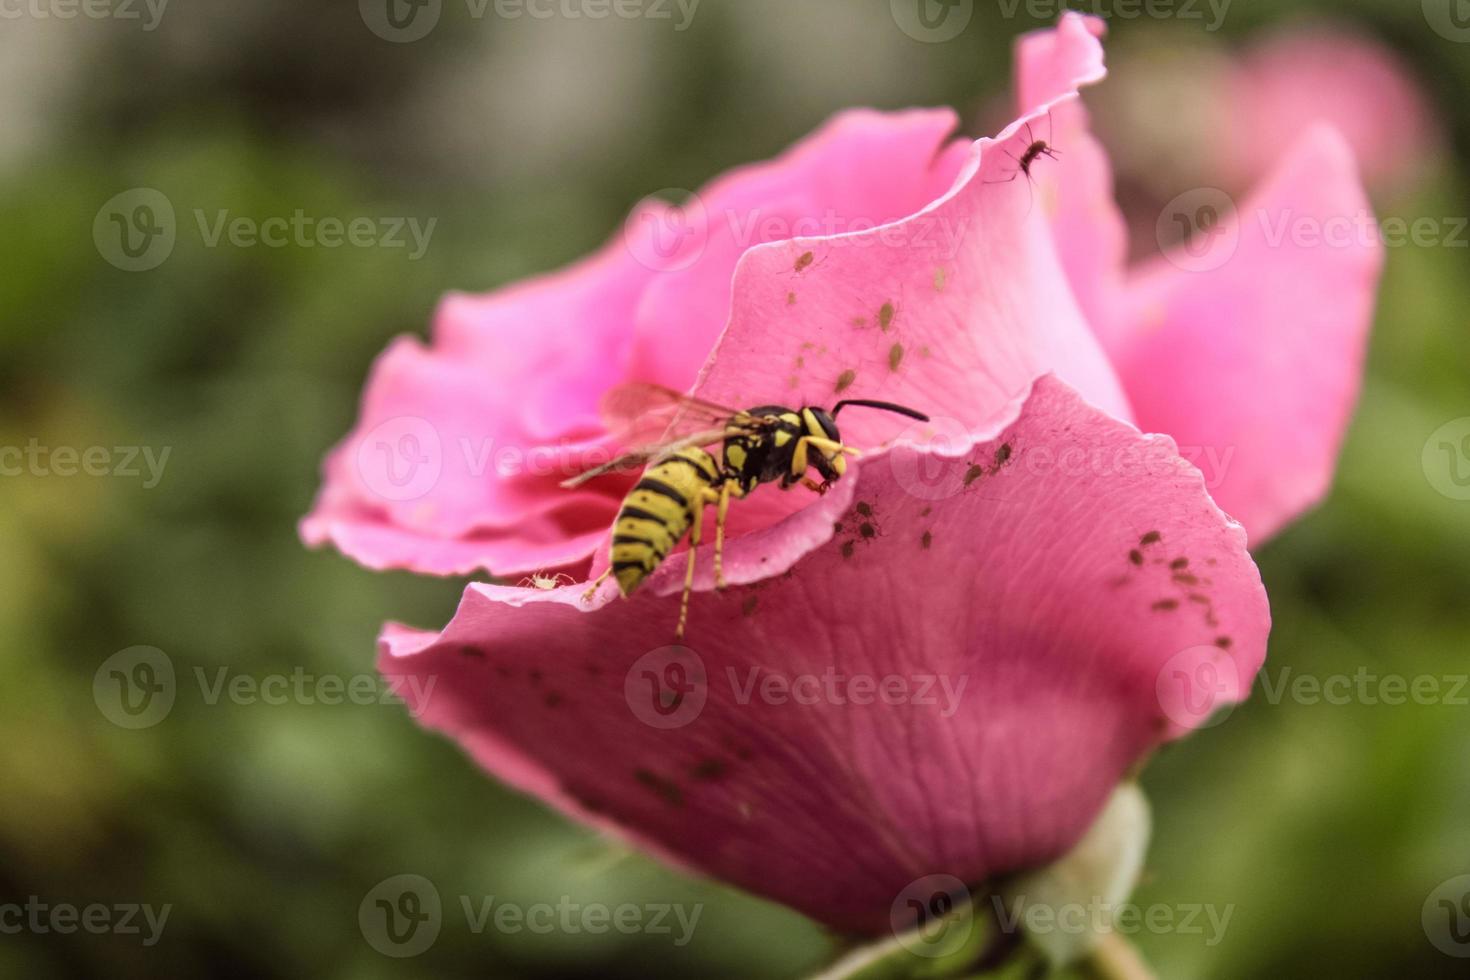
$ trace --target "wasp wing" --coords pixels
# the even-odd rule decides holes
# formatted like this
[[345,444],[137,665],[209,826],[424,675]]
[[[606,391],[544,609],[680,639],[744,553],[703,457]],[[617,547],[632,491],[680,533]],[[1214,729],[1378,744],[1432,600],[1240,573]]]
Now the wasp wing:
[[743,411],[697,398],[664,386],[649,383],[633,382],[614,387],[603,399],[601,409],[604,424],[624,445],[645,446],[670,442],[729,423],[754,423],[753,418]]
[[678,438],[627,452],[608,462],[562,482],[561,486],[568,489],[578,487],[595,478],[614,471],[639,467],[655,459],[686,448],[706,446],[723,440],[731,433],[731,426],[723,425],[718,428],[707,429]]

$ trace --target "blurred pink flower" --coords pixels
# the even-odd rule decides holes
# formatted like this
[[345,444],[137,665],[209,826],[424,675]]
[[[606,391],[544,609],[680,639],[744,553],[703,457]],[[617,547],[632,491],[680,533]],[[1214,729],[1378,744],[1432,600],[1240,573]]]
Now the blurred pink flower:
[[[953,140],[950,111],[847,112],[781,159],[716,180],[675,218],[663,204],[640,208],[621,239],[572,271],[485,297],[446,300],[430,347],[400,340],[376,366],[357,430],[327,460],[327,486],[302,531],[373,565],[444,573],[486,566],[499,574],[587,561],[605,548],[621,488],[558,491],[563,466],[609,446],[594,409],[603,392],[627,377],[658,381],[725,404],[831,404],[839,394],[909,403],[935,416],[937,433],[875,412],[842,419],[845,442],[873,448],[824,498],[766,488],[735,507],[722,594],[701,562],[688,632],[693,648],[666,648],[685,562],[671,557],[630,600],[580,601],[581,586],[544,590],[473,584],[442,634],[387,627],[379,660],[424,723],[453,735],[492,773],[572,814],[694,869],[744,885],[844,930],[879,931],[905,884],[937,871],[974,883],[1056,858],[1080,837],[1122,775],[1157,746],[1243,696],[1264,658],[1270,613],[1245,535],[1266,536],[1323,494],[1356,392],[1381,257],[1376,242],[1316,248],[1238,218],[1140,270],[1127,270],[1107,159],[1089,132],[1076,90],[1104,78],[1099,21],[1070,14],[1019,45],[1019,118],[995,139]],[[1330,128],[1301,134],[1250,205],[1320,222],[1367,209],[1349,150]],[[547,473],[493,476],[456,447],[491,440],[520,454],[544,446]],[[1170,435],[1201,459],[1224,459],[1211,492]],[[1061,153],[1018,169],[1038,136]],[[904,698],[878,695],[891,677],[910,685]]]
[[1424,174],[1442,142],[1426,95],[1412,68],[1375,38],[1340,25],[1311,21],[1269,33],[1239,52],[1206,36],[1161,28],[1132,31],[1113,57],[1115,79],[1095,99],[1100,131],[1114,152],[1118,168],[1136,188],[1167,199],[1183,186],[1215,186],[1233,194],[1269,174],[1284,149],[1317,124],[1333,125],[1355,153],[1370,189],[1388,196],[1409,190]]
[[1265,37],[1234,60],[1225,78],[1220,100],[1227,114],[1222,132],[1222,164],[1231,186],[1242,187],[1268,172],[1280,149],[1317,122],[1329,123],[1339,131],[1355,153],[1370,187],[1400,191],[1420,175],[1439,142],[1425,97],[1414,75],[1395,53],[1370,37],[1345,28],[1319,24],[1307,24]]

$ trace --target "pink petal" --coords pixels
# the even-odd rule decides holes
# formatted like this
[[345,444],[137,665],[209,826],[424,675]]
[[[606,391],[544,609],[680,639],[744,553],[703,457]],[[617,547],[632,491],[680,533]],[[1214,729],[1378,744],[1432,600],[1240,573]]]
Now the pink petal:
[[956,120],[950,110],[918,110],[887,115],[865,110],[845,113],[775,162],[744,168],[715,182],[684,209],[649,200],[635,210],[622,234],[595,256],[565,271],[481,296],[451,294],[439,308],[431,349],[402,338],[381,357],[370,378],[357,427],[326,461],[326,484],[300,531],[309,544],[331,543],[370,567],[455,575],[483,568],[507,576],[584,563],[614,514],[625,483],[607,479],[574,494],[560,489],[560,480],[606,459],[610,452],[596,408],[605,391],[633,376],[687,390],[728,316],[731,272],[747,246],[796,230],[866,228],[920,208],[947,188],[964,159],[964,146],[944,143]]
[[[880,932],[900,891],[918,876],[948,872],[972,884],[1053,859],[1080,837],[1122,774],[1154,747],[1200,720],[1158,693],[1178,673],[1189,705],[1221,703],[1200,686],[1222,672],[1235,680],[1224,700],[1238,698],[1262,662],[1270,620],[1263,590],[1240,528],[1226,520],[1166,437],[1147,436],[1091,407],[1059,381],[1042,378],[1018,415],[1013,402],[990,434],[943,453],[905,447],[863,460],[831,494],[778,528],[731,544],[732,568],[786,573],[716,595],[703,583],[692,604],[688,651],[658,652],[670,642],[682,561],[673,558],[634,598],[582,606],[578,587],[551,591],[471,585],[450,627],[437,636],[390,625],[382,637],[380,666],[425,725],[453,735],[493,774],[581,819],[632,839],[670,859],[781,901],[841,930]],[[877,693],[843,683],[840,702],[821,693],[829,669],[847,678],[900,679],[913,697],[850,703]],[[646,669],[661,677],[671,658],[694,672],[681,700],[656,707]],[[794,689],[809,704],[741,692],[751,680],[817,678]],[[950,684],[919,696],[924,676]]]
[[483,296],[449,295],[436,315],[434,348],[401,337],[378,359],[366,388],[358,424],[325,461],[325,485],[300,530],[308,545],[331,543],[371,568],[408,568],[431,574],[462,574],[484,566],[506,576],[585,561],[618,504],[605,489],[569,494],[557,485],[572,471],[606,457],[595,409],[599,394],[624,376],[635,306],[653,272],[634,260],[621,236],[596,255],[565,270]]
[[1321,126],[1306,133],[1233,221],[1219,225],[1202,252],[1181,247],[1144,267],[1129,284],[1128,334],[1116,339],[1113,356],[1143,429],[1170,433],[1205,472],[1209,486],[1223,508],[1246,526],[1254,544],[1262,541],[1325,495],[1358,391],[1384,251],[1350,151],[1336,131]]
[[[736,269],[731,320],[706,366],[696,393],[725,404],[832,404],[840,397],[876,398],[909,405],[965,430],[992,420],[1039,376],[1051,371],[1080,390],[1089,401],[1121,418],[1132,417],[1115,374],[1068,290],[1049,235],[1014,162],[1030,142],[1021,121],[994,140],[978,140],[954,189],[918,214],[868,232],[826,238],[804,238],[761,246],[747,252]],[[899,432],[905,420],[871,411],[855,411],[841,419],[845,442],[867,448]]]
[[663,381],[681,389],[689,387],[730,317],[733,273],[741,256],[752,247],[797,236],[838,235],[871,228],[917,212],[948,190],[965,159],[964,144],[949,142],[958,120],[951,109],[918,109],[893,114],[860,109],[843,112],[776,160],[740,168],[710,183],[684,210],[676,227],[636,218],[647,233],[682,237],[686,244],[681,251],[642,249],[648,262],[662,270],[646,293],[639,313],[632,374],[641,378]]
[[[489,563],[501,574],[515,574],[584,560],[616,511],[617,500],[601,492],[567,492],[557,485],[569,470],[561,461],[578,450],[528,446],[518,427],[516,398],[536,381],[524,376],[498,386],[486,383],[486,370],[472,359],[448,357],[404,337],[379,358],[365,394],[359,423],[352,435],[327,458],[325,486],[311,515],[302,522],[302,535],[309,544],[332,543],[372,568],[408,567],[435,574],[460,574]],[[582,446],[581,455],[591,459],[596,447]]]
[[[1115,202],[1113,172],[1106,152],[1092,135],[1088,113],[1079,98],[1064,99],[1028,129],[1028,134],[1051,144],[1058,158],[1038,157],[1032,168],[1037,200],[1045,207],[1067,280],[1087,320],[1101,336],[1107,337],[1118,307],[1128,246],[1126,222]],[[1016,82],[1018,109],[1024,116],[1084,85],[1097,84],[1107,75],[1098,40],[1107,30],[1101,19],[1068,12],[1054,31],[1038,31],[1022,36],[1016,47]],[[1058,74],[1060,65],[1068,66],[1075,75]]]

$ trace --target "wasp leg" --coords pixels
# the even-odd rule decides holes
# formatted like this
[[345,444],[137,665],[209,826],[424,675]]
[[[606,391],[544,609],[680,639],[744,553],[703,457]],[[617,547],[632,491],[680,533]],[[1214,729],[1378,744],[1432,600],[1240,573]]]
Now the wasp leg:
[[736,486],[734,480],[726,480],[721,486],[717,496],[716,531],[714,549],[714,563],[716,588],[722,590],[726,587],[723,569],[723,555],[725,531],[730,500]]
[[589,588],[584,592],[581,598],[581,602],[590,602],[598,589],[605,580],[611,575],[612,570],[610,566],[595,580],[591,583]]
[[675,639],[682,640],[685,630],[694,577],[696,553],[702,536],[702,526],[704,507],[702,502],[694,511],[694,519],[690,529],[690,539],[685,578]]

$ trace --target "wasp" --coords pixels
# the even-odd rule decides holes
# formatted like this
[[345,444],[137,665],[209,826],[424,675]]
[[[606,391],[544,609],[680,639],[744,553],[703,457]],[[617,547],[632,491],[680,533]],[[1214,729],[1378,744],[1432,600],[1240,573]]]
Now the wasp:
[[[609,472],[646,464],[645,470],[623,502],[614,523],[608,569],[592,583],[582,598],[588,602],[607,577],[615,577],[621,594],[629,597],[687,535],[691,542],[675,638],[683,638],[706,506],[716,507],[713,561],[717,589],[725,586],[722,563],[726,522],[731,500],[743,498],[765,483],[777,483],[784,491],[797,484],[822,494],[846,472],[846,458],[862,454],[842,441],[835,419],[845,407],[864,407],[894,413],[927,423],[928,415],[884,400],[844,399],[832,407],[806,406],[796,409],[771,404],[740,410],[698,399],[659,385],[632,383],[615,388],[603,402],[603,414],[610,427],[663,434],[659,442],[629,452],[561,484],[572,488]],[[807,475],[813,468],[822,479],[819,483]]]

